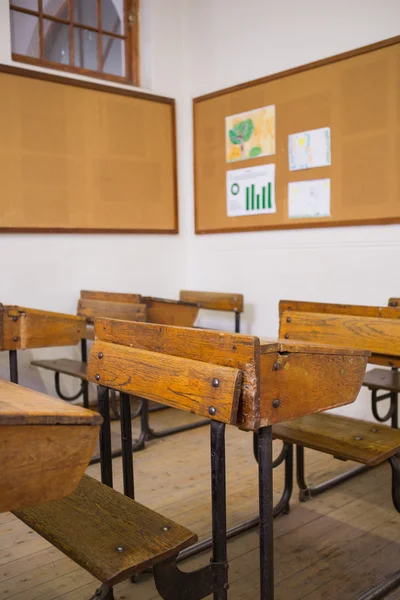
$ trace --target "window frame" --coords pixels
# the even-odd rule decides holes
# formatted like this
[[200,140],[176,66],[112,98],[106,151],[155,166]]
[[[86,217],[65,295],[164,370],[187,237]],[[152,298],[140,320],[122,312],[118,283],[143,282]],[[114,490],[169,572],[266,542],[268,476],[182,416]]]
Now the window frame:
[[[83,75],[93,78],[106,80],[136,86],[140,86],[139,51],[139,10],[140,0],[124,0],[124,35],[111,33],[98,27],[87,26],[73,20],[72,0],[67,0],[69,7],[69,19],[60,18],[55,15],[49,15],[43,11],[43,0],[38,0],[38,11],[32,10],[13,4],[13,0],[9,0],[10,18],[13,11],[32,16],[38,18],[40,58],[23,55],[12,51],[11,56],[14,61],[43,67],[54,70]],[[102,34],[125,41],[125,76],[120,76],[75,66],[73,63],[75,58],[74,28],[95,32],[97,35]],[[45,39],[43,33],[43,25],[44,19],[61,24],[68,25],[69,29],[69,64],[67,65],[45,59],[44,54]],[[101,0],[97,0],[97,11],[101,16]],[[102,48],[98,44],[98,58],[102,60]]]

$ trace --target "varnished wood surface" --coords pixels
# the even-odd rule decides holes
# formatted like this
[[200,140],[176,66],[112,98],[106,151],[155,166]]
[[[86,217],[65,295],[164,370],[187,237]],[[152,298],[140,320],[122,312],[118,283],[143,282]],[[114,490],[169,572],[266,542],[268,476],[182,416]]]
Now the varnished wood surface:
[[77,344],[84,335],[85,327],[85,319],[77,316],[16,306],[6,306],[0,305],[0,323],[1,327],[0,336],[0,350],[15,350],[74,345]]
[[0,489],[0,513],[61,498],[72,493],[82,477],[92,456],[99,431],[99,426],[75,425],[0,425],[0,458],[1,466]]
[[88,322],[93,322],[96,317],[107,317],[125,320],[146,321],[146,304],[131,303],[126,301],[122,302],[85,298],[81,298],[78,303],[78,307],[77,311],[78,315],[86,318]]
[[249,429],[254,425],[254,406],[257,401],[259,393],[259,360],[260,346],[258,338],[252,336],[207,330],[197,330],[192,328],[168,327],[160,325],[125,322],[108,319],[96,319],[95,334],[97,338],[106,342],[130,345],[139,349],[159,352],[171,355],[238,369],[242,370],[243,376],[242,396],[239,408],[238,421],[242,423],[245,418]]
[[323,452],[328,453],[345,460],[351,460],[371,466],[377,465],[400,451],[400,431],[387,426],[332,414],[316,414],[274,425],[273,430],[274,437],[283,441],[301,445]]
[[[85,476],[73,494],[60,500],[51,502],[17,512],[16,516],[101,581],[116,583],[169,557],[174,555],[197,540],[197,536],[185,528],[146,507],[107,487],[90,477]],[[120,552],[116,548],[123,548]]]
[[262,354],[260,368],[261,387],[260,394],[260,426],[265,426],[296,418],[300,416],[322,411],[354,402],[362,384],[367,362],[367,355],[353,355],[330,353],[308,353],[304,351],[285,354]]
[[372,390],[385,390],[392,391],[397,393],[400,392],[400,374],[398,371],[394,371],[385,369],[372,369],[366,373],[364,378],[363,385],[367,387]]
[[85,425],[92,426],[101,424],[102,420],[99,414],[46,395],[0,379],[0,425]]
[[142,297],[142,302],[145,302],[147,309],[147,321],[151,323],[185,327],[192,327],[197,319],[199,308],[196,304],[171,300],[160,299],[148,297]]
[[283,313],[280,323],[280,337],[287,337],[291,340],[297,340],[331,344],[333,345],[354,347],[368,350],[375,353],[400,357],[400,320],[376,317],[366,317],[332,314],[297,312],[292,310]]
[[205,309],[236,312],[241,313],[243,310],[244,299],[242,294],[214,292],[193,291],[189,290],[182,290],[180,293],[180,300],[190,302],[197,303],[201,308]]
[[[390,468],[384,464],[304,504],[299,503],[295,486],[290,514],[274,520],[275,554],[275,600],[354,600],[369,586],[381,580],[400,567],[400,516],[393,510],[390,487]],[[145,451],[134,454],[137,500],[193,531],[202,539],[211,534],[209,435],[207,427],[151,442]],[[98,581],[8,512],[0,516],[0,596],[2,600],[87,600],[98,586]],[[257,469],[252,454],[252,435],[231,427],[227,427],[227,499],[228,525],[233,526],[256,515],[258,500]],[[255,529],[228,542],[229,570],[229,600],[259,600],[258,533]],[[307,474],[312,485],[352,468],[355,463],[338,461],[326,454],[306,449]],[[135,586],[128,580],[116,585],[115,592],[116,600],[160,600],[152,576],[143,576]],[[194,416],[169,409],[152,415],[151,424],[156,430],[194,420]],[[181,565],[186,571],[206,565],[212,553],[206,552]],[[274,499],[276,503],[283,488],[283,467],[274,470]],[[114,459],[114,484],[122,491],[122,460]],[[99,477],[99,465],[94,465],[88,468],[89,474]],[[282,444],[278,441],[273,443],[275,456],[279,453]],[[112,430],[119,433],[119,423],[112,422]],[[390,600],[400,600],[400,593],[390,595]],[[133,435],[137,434],[138,424],[133,421]]]
[[35,360],[31,362],[31,365],[46,369],[52,371],[57,372],[79,378],[79,379],[83,380],[87,380],[87,364],[80,361],[66,358],[60,358],[62,359],[46,360]]
[[333,346],[332,344],[316,343],[309,341],[301,342],[303,341],[281,339],[275,340],[271,340],[264,338],[260,338],[260,354],[267,354],[273,352],[277,352],[281,354],[287,353],[312,354],[326,354],[333,355],[337,354],[349,356],[370,356],[370,351],[358,348],[350,348],[347,346]]
[[161,403],[202,416],[228,423],[236,423],[242,379],[242,372],[236,369],[169,355],[96,340],[93,345],[88,367],[88,380],[104,386]]
[[123,293],[86,290],[81,290],[80,295],[80,299],[86,299],[106,301],[115,302],[125,302],[137,304],[141,302],[141,296],[138,294]]
[[285,311],[309,312],[346,315],[381,318],[400,319],[400,310],[393,309],[390,303],[394,298],[389,301],[389,307],[370,306],[345,304],[325,303],[307,301],[281,300],[279,304],[279,312],[280,318]]

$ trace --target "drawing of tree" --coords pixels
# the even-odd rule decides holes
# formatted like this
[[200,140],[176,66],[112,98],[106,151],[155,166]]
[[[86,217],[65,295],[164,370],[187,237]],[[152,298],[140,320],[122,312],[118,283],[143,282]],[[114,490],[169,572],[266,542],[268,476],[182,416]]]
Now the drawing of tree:
[[229,130],[229,138],[232,144],[236,145],[240,145],[241,155],[242,159],[246,158],[245,157],[245,148],[244,146],[245,142],[249,141],[254,131],[254,125],[253,120],[249,118],[240,122],[235,124],[233,128]]

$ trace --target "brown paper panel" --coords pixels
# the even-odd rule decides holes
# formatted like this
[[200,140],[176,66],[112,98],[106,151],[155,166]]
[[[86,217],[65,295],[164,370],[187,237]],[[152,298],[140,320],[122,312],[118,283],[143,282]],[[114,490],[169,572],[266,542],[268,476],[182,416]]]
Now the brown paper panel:
[[95,230],[177,232],[177,217],[174,101],[167,98],[77,81],[0,65],[0,165],[0,231],[29,230],[91,231]]

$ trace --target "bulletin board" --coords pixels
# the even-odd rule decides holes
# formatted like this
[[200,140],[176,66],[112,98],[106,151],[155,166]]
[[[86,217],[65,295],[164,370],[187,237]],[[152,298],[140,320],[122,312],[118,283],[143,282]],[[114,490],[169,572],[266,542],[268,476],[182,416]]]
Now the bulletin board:
[[[291,228],[400,223],[400,36],[382,42],[324,60],[194,99],[194,132],[195,216],[196,234],[209,233]],[[276,212],[268,214],[247,214],[243,216],[227,216],[227,171],[275,164],[275,194]],[[233,154],[229,156],[225,118],[269,106],[275,106],[275,154],[265,156],[257,155],[262,150],[257,146],[253,159],[244,153],[245,159],[231,162]],[[330,127],[330,165],[296,170],[289,169],[289,135]],[[289,217],[289,183],[308,182],[314,180],[330,180],[330,215],[326,216]],[[231,152],[240,152],[239,147]]]
[[174,233],[178,232],[176,169],[175,119],[175,100],[140,92],[0,65],[0,232],[97,232]]

